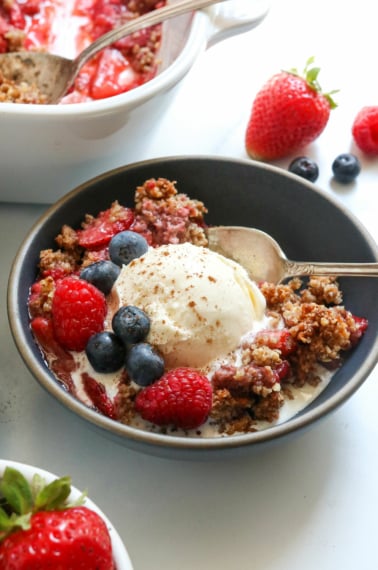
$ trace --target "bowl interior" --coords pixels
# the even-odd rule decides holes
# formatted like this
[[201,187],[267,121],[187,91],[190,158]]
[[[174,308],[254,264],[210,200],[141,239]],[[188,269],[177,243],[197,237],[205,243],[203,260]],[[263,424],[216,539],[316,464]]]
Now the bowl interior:
[[9,283],[8,310],[13,335],[23,358],[39,381],[66,405],[80,409],[80,414],[99,426],[117,434],[126,444],[135,439],[162,446],[215,449],[263,442],[291,433],[334,409],[349,397],[362,383],[377,361],[378,347],[377,337],[378,317],[375,307],[377,288],[375,278],[344,278],[340,280],[346,306],[353,314],[369,318],[369,327],[363,340],[351,354],[325,390],[312,404],[287,423],[253,434],[204,441],[146,434],[126,426],[121,426],[86,409],[84,405],[69,402],[70,396],[60,389],[48,371],[30,332],[26,301],[29,289],[36,276],[39,250],[55,246],[53,240],[64,223],[78,227],[85,213],[95,213],[106,208],[116,199],[127,205],[132,205],[135,188],[151,177],[163,177],[177,181],[177,190],[205,202],[209,212],[206,219],[209,224],[242,225],[255,227],[269,233],[278,241],[288,258],[300,261],[372,262],[378,260],[377,245],[360,223],[342,207],[312,184],[277,168],[249,161],[221,159],[213,157],[175,157],[141,162],[111,171],[84,184],[64,197],[49,209],[29,233],[15,260]]

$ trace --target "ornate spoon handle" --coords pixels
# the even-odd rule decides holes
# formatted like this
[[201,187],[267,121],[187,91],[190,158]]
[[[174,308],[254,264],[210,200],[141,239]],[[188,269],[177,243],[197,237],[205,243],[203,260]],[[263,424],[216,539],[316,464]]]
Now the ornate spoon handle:
[[328,263],[306,262],[297,262],[286,260],[285,263],[285,272],[287,277],[291,276],[308,275],[322,275],[326,276],[330,275],[337,276],[365,276],[378,277],[378,263]]

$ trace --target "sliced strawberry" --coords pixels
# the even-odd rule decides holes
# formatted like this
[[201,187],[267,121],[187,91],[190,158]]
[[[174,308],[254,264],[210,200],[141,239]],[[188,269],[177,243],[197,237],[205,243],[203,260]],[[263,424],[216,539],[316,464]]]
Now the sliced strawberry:
[[25,19],[20,6],[17,2],[13,2],[9,5],[11,6],[9,16],[9,17],[10,24],[19,29],[24,29],[26,24]]
[[68,275],[76,274],[73,272],[67,267],[57,266],[55,267],[49,268],[41,272],[41,278],[45,278],[50,276],[55,282],[58,281]]
[[355,322],[356,327],[354,331],[351,332],[350,339],[351,345],[354,346],[358,343],[360,339],[366,331],[368,327],[368,321],[366,318],[353,315],[352,316]]
[[75,81],[74,87],[69,92],[70,95],[72,95],[72,102],[77,102],[76,99],[78,97],[84,99],[89,96],[90,87],[94,80],[97,70],[97,63],[96,59],[94,59],[85,64],[81,70]]
[[101,99],[110,97],[124,92],[138,86],[140,82],[138,77],[131,67],[129,62],[118,50],[112,49],[107,49],[101,55],[99,59],[96,75],[90,89],[90,96],[94,99]]
[[288,329],[278,329],[276,330],[265,330],[259,331],[256,335],[255,340],[258,344],[267,346],[272,349],[280,350],[282,356],[287,356],[296,350],[296,341],[291,335]]
[[42,349],[52,371],[59,379],[70,393],[75,394],[75,387],[72,378],[72,373],[76,366],[73,356],[67,351],[56,341],[53,328],[52,320],[44,317],[38,316],[31,321],[31,328],[34,335]]
[[99,412],[108,417],[112,419],[116,419],[115,407],[113,403],[106,393],[106,391],[103,385],[94,379],[87,373],[83,373],[82,378],[85,391],[88,396],[91,400],[94,406]]
[[113,204],[111,208],[101,212],[86,225],[85,229],[77,231],[79,245],[87,249],[100,249],[106,246],[114,235],[129,228],[134,220],[134,214],[132,208],[123,207],[118,204]]
[[7,45],[8,47],[8,43],[4,36],[2,32],[2,25],[1,27],[2,21],[0,17],[0,53],[6,53],[8,50]]
[[39,12],[41,11],[42,0],[27,0],[26,2],[22,2],[22,3],[21,7],[24,14],[29,16],[33,16]]
[[84,264],[83,267],[84,267],[90,264],[98,262],[98,261],[109,260],[109,250],[108,246],[103,248],[95,249],[91,249],[86,251],[83,259]]
[[322,361],[321,363],[323,367],[330,371],[334,371],[338,369],[342,365],[342,361],[340,357],[339,358],[335,358],[329,361]]
[[283,360],[277,367],[274,371],[277,376],[278,380],[279,381],[280,381],[290,375],[291,369],[290,363],[286,360]]
[[22,10],[26,17],[26,21],[24,46],[26,50],[32,50],[44,48],[48,45],[51,38],[51,31],[55,14],[55,10],[51,5],[51,3],[42,2],[38,2],[38,0],[27,1],[29,2],[19,2],[22,6]]
[[57,341],[54,334],[52,319],[39,316],[31,320],[31,328],[36,338],[46,354],[52,354],[63,363],[66,360],[72,363],[71,370],[74,365],[74,361],[72,355],[61,346]]

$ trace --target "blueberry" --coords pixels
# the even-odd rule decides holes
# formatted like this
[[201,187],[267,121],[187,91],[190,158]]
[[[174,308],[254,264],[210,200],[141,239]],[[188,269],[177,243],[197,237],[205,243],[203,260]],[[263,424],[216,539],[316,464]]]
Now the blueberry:
[[126,350],[122,342],[114,333],[107,331],[101,332],[91,336],[86,346],[86,354],[89,361],[93,368],[98,372],[107,373],[114,372],[120,369],[125,364]]
[[347,184],[353,181],[357,177],[360,172],[361,168],[360,163],[358,159],[355,155],[347,153],[343,153],[336,157],[332,165],[332,169],[334,177],[337,181],[343,184]]
[[91,283],[106,295],[110,293],[112,287],[120,272],[120,267],[111,261],[103,260],[104,261],[99,261],[87,266],[81,271],[80,276],[83,279]]
[[311,159],[305,156],[301,156],[294,159],[290,164],[288,170],[293,173],[309,181],[314,182],[317,180],[319,173],[319,169],[317,164]]
[[148,386],[163,375],[164,371],[164,361],[161,355],[148,343],[139,343],[132,346],[128,352],[126,360],[126,369],[129,376],[136,384],[143,386]]
[[130,305],[126,306],[122,306],[114,315],[112,321],[112,328],[119,338],[126,344],[134,344],[144,340],[148,335],[150,328],[150,320],[144,311],[137,307]]
[[145,238],[136,232],[126,230],[115,235],[111,240],[109,246],[109,253],[111,260],[119,266],[126,265],[132,260],[141,256],[148,250],[148,244]]

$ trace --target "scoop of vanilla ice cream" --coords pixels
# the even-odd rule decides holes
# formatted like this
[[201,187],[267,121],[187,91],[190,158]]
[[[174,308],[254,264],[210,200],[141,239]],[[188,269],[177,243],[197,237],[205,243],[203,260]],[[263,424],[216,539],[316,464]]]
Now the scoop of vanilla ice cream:
[[143,255],[123,267],[113,289],[120,305],[134,305],[144,310],[151,320],[151,326],[147,341],[156,346],[164,356],[167,367],[189,366],[203,369],[215,359],[225,356],[239,345],[242,336],[253,330],[256,323],[264,318],[265,306],[265,299],[255,283],[250,280],[245,269],[235,262],[211,250],[186,243],[151,248]]

